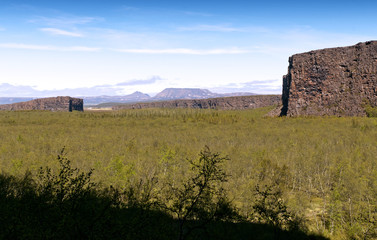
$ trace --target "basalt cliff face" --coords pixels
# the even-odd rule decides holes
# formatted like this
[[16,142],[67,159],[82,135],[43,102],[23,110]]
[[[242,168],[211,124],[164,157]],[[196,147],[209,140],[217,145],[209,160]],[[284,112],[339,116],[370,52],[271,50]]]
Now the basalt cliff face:
[[60,111],[68,111],[70,112],[74,110],[79,111],[83,111],[83,99],[59,96],[59,97],[44,98],[32,100],[30,101],[11,104],[0,105],[0,110],[7,110],[11,111],[16,110],[37,110]]
[[281,95],[257,95],[253,96],[248,96],[228,97],[218,98],[202,99],[180,100],[153,102],[141,103],[129,104],[114,106],[112,110],[127,109],[157,108],[187,108],[210,109],[235,110],[246,109],[250,109],[269,106],[277,105],[281,104]]
[[283,77],[283,93],[282,97],[283,107],[281,113],[282,116],[314,115],[357,116],[365,116],[364,104],[369,104],[373,107],[377,107],[377,41],[371,41],[348,47],[333,48],[313,51],[294,55],[289,58],[288,74]]

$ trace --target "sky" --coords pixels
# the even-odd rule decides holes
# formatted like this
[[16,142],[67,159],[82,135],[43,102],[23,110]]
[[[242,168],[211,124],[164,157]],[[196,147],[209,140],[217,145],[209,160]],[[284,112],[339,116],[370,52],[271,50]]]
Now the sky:
[[234,0],[230,1],[194,0],[189,1],[171,0],[154,1],[140,0],[53,0],[0,0],[0,97],[33,97],[54,95],[64,92],[73,96],[124,95],[139,91],[153,95],[167,88],[202,88],[221,93],[228,92],[251,92],[261,94],[281,94],[282,76],[287,73],[289,55],[324,48],[353,45],[358,43],[377,39],[377,1],[320,0],[314,1],[255,1]]

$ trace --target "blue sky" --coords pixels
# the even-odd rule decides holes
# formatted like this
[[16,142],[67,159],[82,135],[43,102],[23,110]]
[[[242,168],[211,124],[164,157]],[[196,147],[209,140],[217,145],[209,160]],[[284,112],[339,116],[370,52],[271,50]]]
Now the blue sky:
[[281,93],[282,75],[286,74],[289,56],[293,54],[322,48],[351,45],[365,41],[377,39],[377,1],[244,1],[240,0],[226,1],[150,1],[140,0],[136,1],[96,0],[34,1],[0,0],[0,96],[48,95],[50,89],[55,95],[60,90],[70,91],[75,95],[118,95],[129,94],[137,90],[147,93],[156,93],[168,87],[192,87],[205,88],[218,92],[248,91],[258,93]]

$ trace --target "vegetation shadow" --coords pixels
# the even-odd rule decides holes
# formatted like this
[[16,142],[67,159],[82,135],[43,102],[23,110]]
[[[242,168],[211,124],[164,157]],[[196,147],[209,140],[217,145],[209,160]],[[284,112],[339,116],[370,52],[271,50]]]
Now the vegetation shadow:
[[[93,185],[85,181],[85,174],[74,179],[82,181],[70,182],[59,178],[55,183],[58,187],[51,184],[42,184],[32,179],[31,174],[27,174],[22,178],[1,174],[0,179],[0,239],[179,239],[179,221],[163,211],[137,202],[123,204],[119,199],[119,192],[111,188],[100,190]],[[185,239],[327,239],[321,236],[309,235],[301,231],[285,231],[271,226],[247,222],[213,221],[205,225],[198,221],[187,221],[186,229],[192,230],[189,235],[186,235]],[[76,183],[76,187],[71,185]]]

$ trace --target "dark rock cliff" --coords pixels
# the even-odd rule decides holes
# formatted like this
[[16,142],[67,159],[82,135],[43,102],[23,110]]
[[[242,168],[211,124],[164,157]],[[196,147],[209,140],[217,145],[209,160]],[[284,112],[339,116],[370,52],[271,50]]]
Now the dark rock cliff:
[[367,103],[376,108],[377,104],[377,41],[370,41],[347,47],[333,48],[313,51],[294,55],[289,58],[288,74],[283,77],[283,93],[282,95],[283,107],[280,115],[294,116],[301,115],[325,115],[348,116],[366,116],[364,106]]
[[0,110],[10,110],[8,111],[17,110],[38,110],[61,111],[70,111],[70,112],[74,110],[79,111],[83,111],[83,99],[59,96],[59,97],[44,98],[32,100],[30,101],[11,104],[0,105]]
[[246,96],[228,97],[218,98],[202,99],[180,100],[167,101],[153,102],[141,103],[129,104],[114,106],[112,110],[125,109],[130,109],[153,108],[188,108],[211,109],[236,110],[243,109],[250,109],[269,106],[281,104],[281,95],[256,95],[254,96]]

